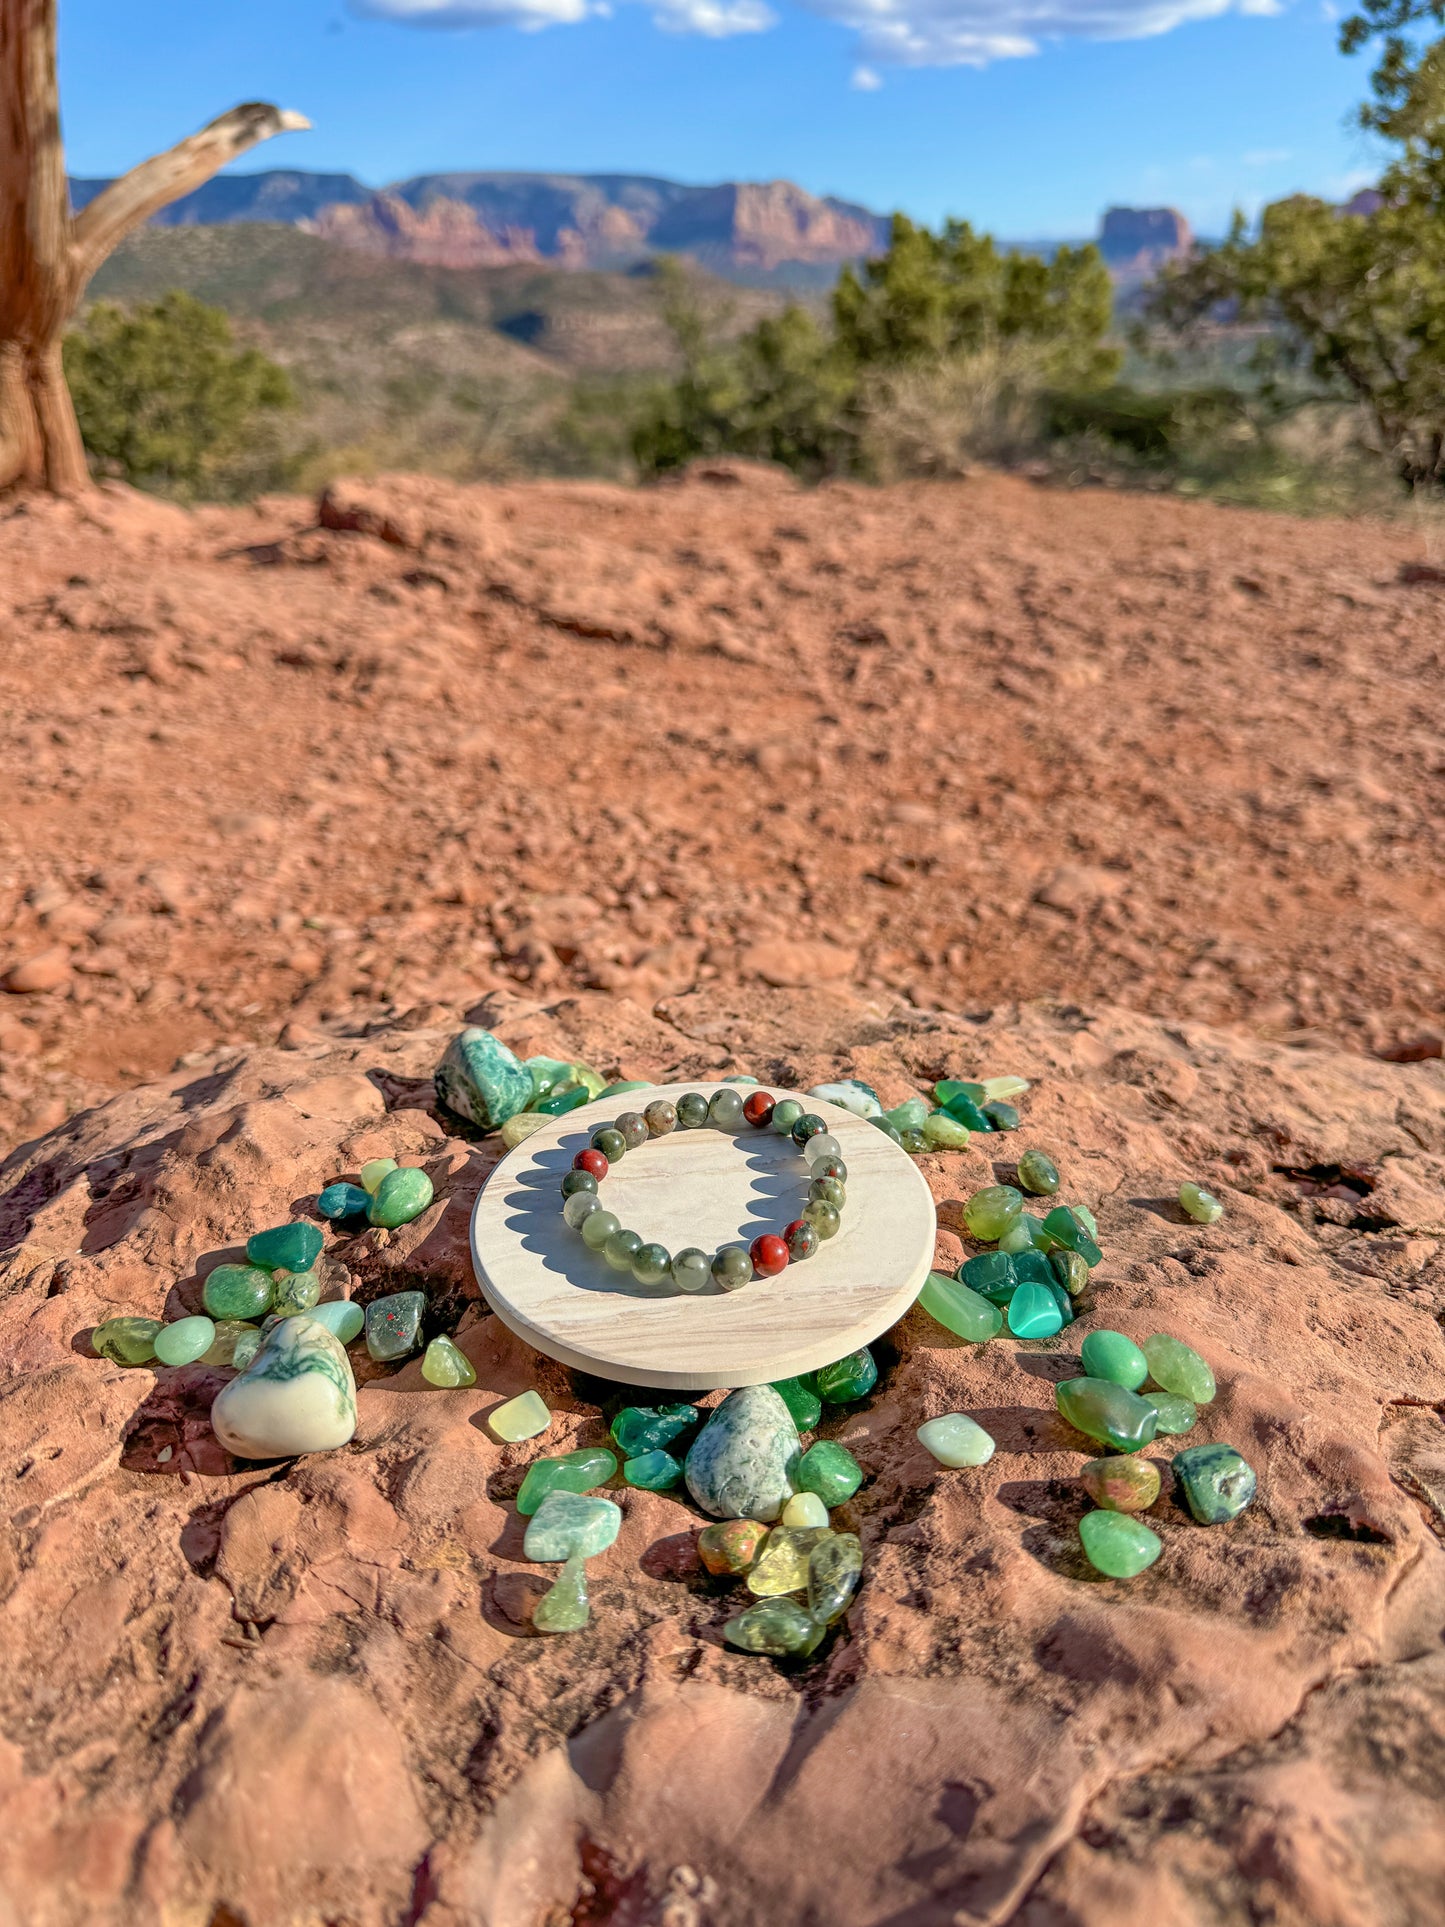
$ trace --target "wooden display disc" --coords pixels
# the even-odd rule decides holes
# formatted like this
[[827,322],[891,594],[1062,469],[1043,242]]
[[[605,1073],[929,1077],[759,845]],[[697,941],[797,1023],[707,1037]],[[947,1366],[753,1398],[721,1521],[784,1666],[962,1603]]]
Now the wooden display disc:
[[[697,1089],[711,1095],[717,1084],[683,1083],[624,1093],[549,1121],[499,1162],[477,1199],[470,1228],[474,1266],[488,1304],[519,1338],[575,1369],[623,1383],[686,1391],[736,1387],[786,1378],[826,1365],[880,1336],[910,1307],[928,1273],[934,1254],[935,1210],[929,1187],[912,1159],[875,1126],[836,1106],[780,1089],[826,1120],[848,1166],[847,1197],[840,1230],[808,1259],[728,1294],[711,1284],[695,1295],[640,1284],[588,1248],[562,1215],[561,1179],[596,1128],[624,1111]],[[629,1228],[671,1250],[749,1243],[801,1216],[809,1181],[806,1160],[791,1139],[743,1124],[735,1133],[709,1126],[654,1139],[613,1166],[602,1186],[603,1203]]]

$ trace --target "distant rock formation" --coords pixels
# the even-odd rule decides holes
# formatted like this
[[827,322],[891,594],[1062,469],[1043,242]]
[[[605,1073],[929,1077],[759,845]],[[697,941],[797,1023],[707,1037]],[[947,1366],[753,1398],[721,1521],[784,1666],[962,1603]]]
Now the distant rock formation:
[[1104,214],[1097,243],[1107,265],[1117,279],[1151,275],[1166,263],[1188,254],[1195,240],[1187,218],[1176,209],[1111,207]]

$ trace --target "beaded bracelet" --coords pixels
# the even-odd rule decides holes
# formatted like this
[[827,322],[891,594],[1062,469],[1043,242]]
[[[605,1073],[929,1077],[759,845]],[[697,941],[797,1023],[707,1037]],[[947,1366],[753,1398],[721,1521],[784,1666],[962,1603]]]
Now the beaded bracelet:
[[[694,1294],[712,1280],[722,1291],[736,1291],[755,1276],[776,1277],[789,1263],[811,1257],[821,1240],[833,1237],[839,1229],[847,1173],[838,1141],[828,1132],[824,1120],[793,1099],[777,1101],[762,1089],[746,1096],[734,1087],[724,1087],[711,1095],[687,1091],[675,1103],[660,1098],[593,1131],[589,1148],[579,1153],[562,1181],[564,1217],[591,1249],[599,1251],[614,1270],[630,1272],[640,1285],[657,1286],[670,1276],[675,1290]],[[812,1178],[802,1215],[778,1234],[763,1233],[748,1247],[727,1244],[711,1255],[693,1246],[674,1254],[622,1226],[618,1217],[603,1207],[598,1190],[611,1165],[652,1138],[664,1137],[677,1128],[696,1129],[710,1123],[728,1131],[744,1123],[791,1137],[804,1154]]]

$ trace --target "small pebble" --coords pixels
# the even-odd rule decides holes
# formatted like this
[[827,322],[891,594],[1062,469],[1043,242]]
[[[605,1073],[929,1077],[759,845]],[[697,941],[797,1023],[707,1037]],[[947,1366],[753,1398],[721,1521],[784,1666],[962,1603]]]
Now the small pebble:
[[978,1466],[987,1463],[995,1451],[995,1440],[975,1421],[963,1413],[951,1413],[929,1420],[917,1429],[917,1438],[940,1464],[953,1468]]
[[[863,1470],[847,1448],[833,1440],[819,1440],[801,1456],[793,1473],[794,1482],[804,1492],[818,1496],[826,1509],[842,1504],[857,1492],[863,1481]],[[783,1523],[798,1523],[789,1519],[785,1510]]]
[[417,1348],[426,1300],[422,1291],[408,1291],[389,1295],[372,1301],[365,1309],[365,1328],[367,1348],[373,1359],[384,1362],[407,1356]]
[[815,1649],[824,1636],[826,1627],[797,1601],[784,1597],[761,1599],[724,1626],[723,1635],[727,1642],[743,1650],[778,1657],[806,1657]]
[[319,1195],[317,1205],[318,1212],[329,1221],[338,1222],[366,1216],[370,1203],[370,1194],[361,1186],[345,1181],[336,1181],[324,1188]]
[[206,1311],[215,1319],[221,1321],[251,1320],[263,1316],[271,1307],[274,1289],[270,1272],[258,1266],[231,1264],[222,1264],[208,1273],[202,1285],[202,1298]]
[[1178,1199],[1181,1207],[1190,1218],[1201,1224],[1211,1224],[1219,1220],[1224,1214],[1224,1207],[1221,1201],[1204,1188],[1192,1182],[1186,1181],[1179,1188]]
[[1080,1481],[1097,1508],[1132,1513],[1146,1510],[1158,1498],[1161,1486],[1160,1468],[1152,1461],[1131,1454],[1090,1460],[1080,1470]]
[[424,1170],[409,1167],[393,1170],[384,1177],[373,1193],[368,1215],[371,1224],[388,1228],[397,1228],[410,1222],[422,1214],[433,1201],[434,1191],[432,1180]]
[[1216,1382],[1211,1368],[1196,1350],[1169,1335],[1155,1334],[1145,1340],[1142,1348],[1153,1383],[1165,1391],[1177,1394],[1198,1405],[1210,1403],[1216,1394]]
[[303,1221],[293,1221],[254,1234],[247,1240],[246,1255],[250,1264],[273,1271],[280,1268],[295,1272],[305,1271],[313,1266],[323,1247],[323,1234],[316,1225]]
[[666,1449],[656,1448],[627,1459],[622,1465],[622,1475],[627,1484],[640,1489],[655,1491],[668,1491],[680,1484],[683,1476],[683,1465]]
[[983,1242],[996,1241],[1022,1211],[1023,1196],[1014,1186],[992,1185],[975,1192],[966,1202],[963,1208],[964,1221],[971,1236]]
[[163,1329],[162,1321],[148,1318],[123,1316],[104,1321],[91,1332],[91,1344],[97,1354],[119,1364],[136,1365],[147,1363],[155,1356],[155,1339]]
[[365,1314],[362,1305],[346,1299],[336,1299],[317,1304],[305,1315],[322,1324],[344,1345],[355,1339],[364,1328]]
[[539,1632],[554,1634],[578,1631],[586,1627],[590,1619],[590,1605],[584,1558],[579,1554],[573,1554],[566,1559],[559,1577],[537,1603],[532,1614],[532,1623]]
[[1085,1335],[1080,1354],[1084,1375],[1107,1380],[1136,1392],[1145,1382],[1149,1370],[1147,1358],[1137,1345],[1124,1334],[1106,1330],[1094,1330]]
[[622,1520],[621,1510],[613,1500],[555,1489],[547,1494],[529,1521],[524,1535],[523,1552],[526,1559],[539,1562],[562,1561],[577,1555],[587,1558],[606,1550],[616,1540]]
[[487,1422],[496,1437],[505,1441],[514,1442],[538,1436],[550,1426],[553,1416],[536,1390],[529,1390],[498,1407],[488,1418]]

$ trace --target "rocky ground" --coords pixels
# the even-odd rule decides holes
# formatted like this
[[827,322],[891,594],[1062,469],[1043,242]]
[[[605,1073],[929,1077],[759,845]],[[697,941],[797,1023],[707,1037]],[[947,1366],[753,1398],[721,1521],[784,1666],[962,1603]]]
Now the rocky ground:
[[[643,494],[571,486],[464,492],[415,481],[346,492],[318,529],[298,502],[188,516],[126,496],[13,511],[0,525],[0,742],[8,992],[0,1001],[0,1098],[13,1151],[0,1170],[0,1628],[0,1918],[41,1927],[1160,1927],[1412,1927],[1435,1920],[1445,1871],[1445,1073],[1440,1050],[1440,601],[1403,536],[987,480],[951,489],[797,491],[761,473]],[[549,1640],[528,1625],[547,1576],[523,1560],[513,1498],[530,1458],[601,1439],[620,1391],[535,1358],[484,1311],[466,1253],[468,1210],[497,1150],[438,1111],[429,1073],[464,1013],[527,1053],[587,1057],[607,1075],[694,1079],[741,1070],[790,1086],[858,1074],[895,1102],[943,1074],[1028,1076],[1021,1135],[922,1160],[939,1206],[938,1262],[962,1258],[959,1201],[1037,1143],[1101,1223],[1094,1306],[1059,1339],[965,1347],[916,1309],[880,1341],[877,1392],[822,1421],[867,1474],[842,1516],[863,1538],[865,1582],[842,1630],[800,1668],[724,1647],[732,1597],[699,1569],[685,1500],[625,1490],[622,1536],[593,1566],[593,1626]],[[93,1355],[87,1333],[105,1316],[195,1309],[203,1271],[368,1156],[425,1164],[438,1200],[402,1233],[327,1238],[360,1300],[418,1284],[478,1370],[475,1389],[439,1392],[410,1364],[363,1368],[356,1441],[342,1452],[260,1467],[227,1460],[205,1419],[223,1373],[121,1368]],[[1079,1558],[1081,1440],[1054,1416],[1053,1390],[1096,1325],[1196,1344],[1221,1387],[1188,1442],[1229,1440],[1259,1471],[1258,1501],[1230,1527],[1198,1528],[1164,1495],[1151,1512],[1165,1553],[1134,1582],[1102,1581]],[[970,1412],[999,1442],[986,1468],[944,1472],[914,1440],[924,1417]],[[485,1414],[533,1383],[557,1416],[544,1440],[499,1446]],[[1170,1202],[1187,1175],[1225,1198],[1226,1218],[1200,1229]]]

